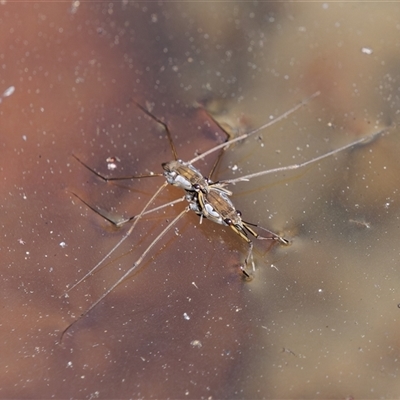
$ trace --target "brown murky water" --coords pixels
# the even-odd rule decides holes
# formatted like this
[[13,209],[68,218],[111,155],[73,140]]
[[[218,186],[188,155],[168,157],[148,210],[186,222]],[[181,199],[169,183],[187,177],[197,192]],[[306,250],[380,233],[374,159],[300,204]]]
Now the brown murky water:
[[[0,101],[2,143],[2,261],[0,267],[2,282],[0,397],[111,398],[392,398],[400,396],[399,374],[399,227],[398,107],[399,57],[397,49],[399,10],[395,4],[329,3],[58,3],[16,4],[5,2],[0,6],[1,54],[0,94],[13,85],[15,92]],[[291,247],[276,246],[268,252],[264,242],[255,242],[256,279],[245,284],[237,271],[247,246],[231,231],[188,214],[166,236],[136,274],[121,285],[68,333],[61,344],[57,344],[61,331],[123,273],[184,205],[178,205],[143,221],[103,268],[64,298],[60,296],[111,249],[128,227],[116,230],[72,195],[72,191],[114,218],[137,214],[163,180],[159,178],[112,184],[101,181],[75,161],[73,153],[104,174],[125,175],[161,170],[160,163],[172,158],[164,132],[134,106],[131,99],[154,105],[153,112],[169,123],[180,158],[187,159],[219,142],[221,134],[205,113],[192,107],[195,102],[215,99],[235,125],[239,120],[255,127],[286,110],[317,89],[323,94],[286,120],[225,152],[216,177],[221,179],[303,161],[391,125],[390,129],[376,140],[299,171],[269,175],[233,186],[234,201],[246,219],[284,234],[293,240]],[[160,196],[160,205],[182,195],[171,187]],[[106,158],[112,156],[120,158],[116,171],[108,172]],[[198,165],[205,171],[212,165],[212,159]]]

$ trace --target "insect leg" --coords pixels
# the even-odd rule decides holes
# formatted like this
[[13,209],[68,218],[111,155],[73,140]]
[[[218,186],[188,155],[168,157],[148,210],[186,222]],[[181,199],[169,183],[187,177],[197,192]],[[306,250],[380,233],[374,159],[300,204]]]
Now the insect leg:
[[234,184],[241,181],[247,181],[253,178],[269,174],[278,172],[298,169],[319,161],[326,158],[357,145],[363,143],[369,142],[379,135],[386,131],[387,131],[388,127],[373,134],[348,144],[326,153],[309,160],[302,163],[290,165],[288,166],[275,168],[246,175],[239,178],[225,180],[218,183],[223,185],[230,184]]
[[176,149],[172,139],[172,135],[171,134],[167,124],[158,118],[147,110],[141,105],[135,101],[134,100],[135,105],[148,116],[158,123],[163,126],[167,134],[168,140],[175,160],[179,159],[178,158]]
[[252,241],[250,239],[248,243],[249,247],[248,250],[244,263],[244,265],[240,266],[240,268],[246,280],[251,280],[252,278],[251,273],[248,272],[246,267],[249,263],[250,258],[251,259],[252,267],[253,273],[255,269],[255,268],[253,260],[253,249],[254,245]]
[[128,269],[112,286],[108,289],[83,313],[74,321],[65,328],[60,337],[60,344],[64,336],[67,332],[73,325],[84,317],[92,310],[107,296],[120,284],[130,275],[131,275],[133,271],[137,269],[145,257],[158,241],[166,234],[169,229],[174,226],[179,219],[187,212],[189,211],[189,207],[184,207],[186,208],[168,224],[163,230],[150,244],[142,254],[136,261],[131,268]]
[[82,161],[81,159],[74,154],[71,155],[78,161],[78,162],[95,175],[101,179],[106,182],[113,181],[128,180],[144,178],[155,177],[161,177],[164,175],[162,174],[155,174],[155,173],[136,175],[134,176],[116,177],[109,178],[102,175]]
[[129,230],[127,232],[120,240],[101,260],[86,274],[67,290],[64,294],[65,295],[94,273],[104,262],[130,235],[135,227],[140,218],[143,216],[149,206],[154,200],[158,195],[168,184],[166,181],[156,192],[147,203],[140,213],[137,216]]
[[[253,235],[256,239],[263,240],[276,240],[280,242],[282,244],[286,245],[290,244],[289,240],[286,239],[268,229],[253,223],[247,222],[242,220],[242,223],[245,229]],[[252,226],[262,230],[266,232],[272,236],[270,237],[265,237],[261,236],[250,227],[251,226]]]
[[[286,245],[290,244],[288,240],[273,232],[267,229],[262,227],[255,224],[249,223],[244,221],[240,219],[240,224],[228,224],[238,235],[248,243],[249,247],[244,262],[244,266],[240,267],[242,272],[247,279],[251,279],[250,273],[248,273],[246,268],[250,260],[251,260],[253,267],[254,272],[253,254],[253,250],[254,244],[249,238],[246,232],[250,233],[254,237],[259,240],[274,240],[278,241],[282,244]],[[263,237],[250,227],[253,226],[268,232],[271,236],[267,237]],[[241,212],[238,212],[239,217]]]
[[[118,228],[131,221],[137,219],[139,215],[135,215],[124,219],[118,222],[116,222],[112,219],[108,217],[96,208],[88,203],[75,193],[71,192],[77,198],[90,209],[101,217],[103,218],[113,225]],[[143,213],[142,216],[152,213],[176,204],[185,200],[186,196],[180,198],[148,210]]]
[[249,132],[239,136],[226,142],[216,146],[189,161],[188,163],[193,164],[193,163],[218,150],[228,146],[236,142],[243,140],[276,123],[284,119],[312,100],[314,98],[322,93],[318,91],[309,97],[305,99],[298,104],[276,118],[261,126]]

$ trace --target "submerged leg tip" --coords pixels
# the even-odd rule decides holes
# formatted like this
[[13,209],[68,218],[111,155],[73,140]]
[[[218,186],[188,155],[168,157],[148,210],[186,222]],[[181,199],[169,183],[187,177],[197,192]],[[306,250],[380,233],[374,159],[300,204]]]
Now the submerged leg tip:
[[247,271],[245,267],[244,266],[240,266],[240,269],[242,273],[242,278],[243,278],[245,282],[249,282],[253,280],[254,278],[253,274]]
[[278,237],[277,240],[282,244],[286,246],[290,245],[291,244],[290,240],[287,239],[282,237]]

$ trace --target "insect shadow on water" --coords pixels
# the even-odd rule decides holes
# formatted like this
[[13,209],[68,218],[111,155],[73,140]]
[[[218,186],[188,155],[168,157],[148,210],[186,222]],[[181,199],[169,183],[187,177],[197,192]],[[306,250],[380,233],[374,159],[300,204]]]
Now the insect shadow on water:
[[[150,177],[165,177],[166,181],[160,186],[138,214],[122,221],[116,222],[105,216],[95,208],[73,193],[79,199],[88,207],[114,225],[119,226],[132,221],[132,225],[129,229],[111,250],[87,273],[69,288],[63,295],[64,296],[93,274],[117,249],[131,234],[138,222],[143,216],[186,200],[188,204],[156,237],[147,247],[131,267],[75,320],[66,327],[61,334],[60,342],[73,325],[85,316],[121,283],[138,268],[143,260],[153,248],[174,225],[189,211],[194,211],[200,218],[200,224],[204,218],[222,225],[228,226],[248,244],[248,250],[244,260],[244,264],[240,267],[244,277],[250,281],[251,275],[247,268],[250,262],[254,270],[254,263],[252,259],[253,243],[249,236],[250,235],[260,240],[271,240],[287,246],[290,241],[265,228],[243,220],[241,212],[236,209],[230,197],[233,193],[227,189],[227,186],[269,174],[301,168],[331,156],[359,144],[367,142],[385,130],[380,131],[370,136],[364,137],[348,144],[301,163],[257,172],[233,179],[213,181],[212,176],[225,150],[234,143],[245,139],[282,120],[318,96],[321,92],[317,92],[281,115],[258,128],[234,138],[230,138],[228,132],[226,141],[210,149],[186,162],[179,159],[167,124],[153,115],[139,104],[135,103],[145,114],[163,126],[173,154],[174,160],[162,164],[163,174],[146,174],[131,176],[107,178],[90,167],[75,155],[75,159],[86,168],[104,181],[117,181]],[[151,205],[161,192],[168,184],[184,190],[184,196],[178,199],[160,206],[150,209]],[[203,176],[193,164],[218,150],[220,151],[208,177]],[[266,232],[266,236],[259,235],[253,228]]]

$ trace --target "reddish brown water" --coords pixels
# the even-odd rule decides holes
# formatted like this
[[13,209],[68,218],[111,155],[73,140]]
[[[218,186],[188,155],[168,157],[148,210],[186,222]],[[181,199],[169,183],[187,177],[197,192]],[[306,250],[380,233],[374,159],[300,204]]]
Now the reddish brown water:
[[[1,397],[154,398],[395,398],[399,396],[399,325],[398,222],[399,188],[397,119],[398,101],[398,7],[390,4],[251,3],[57,3],[6,3],[0,6],[1,54],[0,94],[13,85],[16,91],[0,103],[2,146],[2,261],[0,265],[2,284],[0,393]],[[255,243],[256,272],[254,281],[245,284],[237,271],[247,246],[232,232],[188,213],[166,236],[132,279],[127,280],[71,329],[61,345],[57,344],[61,331],[103,293],[134,261],[184,204],[145,219],[98,274],[84,282],[65,299],[59,297],[105,255],[129,227],[117,231],[73,196],[71,192],[116,217],[136,214],[163,181],[159,178],[107,185],[75,161],[73,153],[101,172],[108,173],[106,159],[114,155],[121,160],[113,174],[127,175],[161,170],[160,163],[172,158],[164,132],[134,107],[131,100],[154,103],[153,113],[169,122],[180,158],[188,159],[219,141],[207,115],[192,108],[193,102],[217,98],[234,123],[240,118],[255,127],[286,110],[317,89],[323,94],[284,122],[226,151],[216,177],[220,179],[303,161],[392,124],[390,131],[375,141],[301,171],[272,175],[233,186],[235,203],[247,220],[280,232],[293,239],[291,247],[275,247],[268,253],[264,242]],[[160,203],[179,197],[181,193],[170,188],[161,196]],[[213,162],[198,164],[205,172]]]

